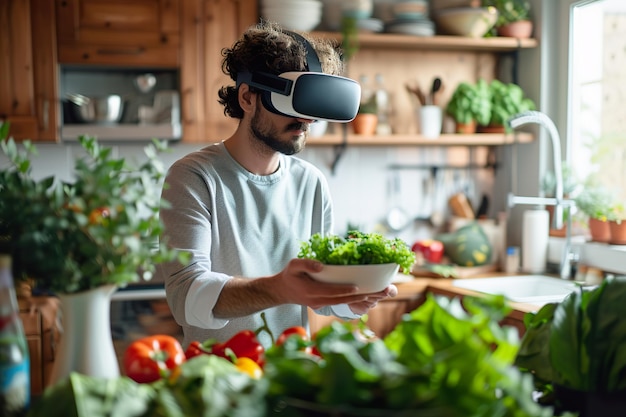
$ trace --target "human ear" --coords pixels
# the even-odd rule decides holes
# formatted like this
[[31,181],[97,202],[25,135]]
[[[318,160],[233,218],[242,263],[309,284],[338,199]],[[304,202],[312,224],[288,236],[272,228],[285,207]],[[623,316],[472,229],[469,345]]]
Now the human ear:
[[239,104],[244,112],[253,112],[255,109],[257,93],[252,92],[247,84],[244,83],[239,86],[238,95]]

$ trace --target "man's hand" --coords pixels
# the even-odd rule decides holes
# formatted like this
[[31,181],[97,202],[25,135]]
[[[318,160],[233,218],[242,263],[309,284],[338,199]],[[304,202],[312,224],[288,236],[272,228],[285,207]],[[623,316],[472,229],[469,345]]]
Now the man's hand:
[[347,304],[353,313],[360,315],[366,314],[368,311],[376,306],[380,300],[390,297],[395,297],[398,292],[397,287],[392,284],[380,292],[369,294],[363,294],[367,297],[363,300]]
[[397,290],[396,285],[391,285],[381,292],[366,294],[356,294],[357,286],[349,284],[334,284],[317,281],[309,276],[309,272],[319,272],[323,266],[320,262],[306,259],[292,259],[286,267],[277,277],[281,282],[277,291],[282,294],[281,298],[285,298],[290,303],[305,305],[315,309],[331,305],[348,304],[351,310],[356,314],[363,314],[378,303],[382,299],[397,296]]

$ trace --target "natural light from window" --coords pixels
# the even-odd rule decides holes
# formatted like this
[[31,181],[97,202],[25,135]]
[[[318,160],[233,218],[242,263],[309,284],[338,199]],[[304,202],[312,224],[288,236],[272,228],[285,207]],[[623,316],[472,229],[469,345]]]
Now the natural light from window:
[[626,204],[626,0],[596,0],[582,3],[573,8],[572,37],[571,107],[568,130],[570,136],[571,154],[571,165],[579,180],[589,180],[596,184],[602,184],[611,190],[619,202]]

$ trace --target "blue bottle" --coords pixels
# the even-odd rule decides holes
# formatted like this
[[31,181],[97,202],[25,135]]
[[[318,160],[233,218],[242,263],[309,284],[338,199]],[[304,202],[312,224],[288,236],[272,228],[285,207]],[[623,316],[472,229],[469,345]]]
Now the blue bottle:
[[11,268],[11,257],[0,253],[0,416],[14,417],[24,415],[30,404],[30,363],[27,343],[22,323],[19,316],[19,310]]

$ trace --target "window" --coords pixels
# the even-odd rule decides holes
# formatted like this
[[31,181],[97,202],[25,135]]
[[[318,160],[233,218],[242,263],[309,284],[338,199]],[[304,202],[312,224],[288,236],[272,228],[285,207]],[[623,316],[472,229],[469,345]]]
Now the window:
[[589,180],[609,188],[620,202],[626,204],[626,3],[622,0],[593,0],[572,2],[570,42],[571,48],[569,93],[570,103],[567,126],[570,150],[570,163],[581,180]]

